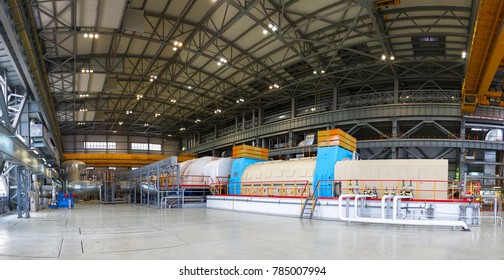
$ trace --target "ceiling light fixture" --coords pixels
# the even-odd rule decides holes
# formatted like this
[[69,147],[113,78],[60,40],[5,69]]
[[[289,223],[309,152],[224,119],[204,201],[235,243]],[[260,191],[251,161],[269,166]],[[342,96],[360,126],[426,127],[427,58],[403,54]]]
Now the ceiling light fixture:
[[325,70],[321,70],[320,72],[321,74],[325,74]]
[[170,137],[173,135],[169,134],[166,136]]
[[265,35],[267,35],[269,32],[265,29],[261,32]]
[[269,86],[270,91],[271,90],[274,89],[278,89],[280,87],[279,84],[275,83],[274,84]]
[[156,79],[157,79],[157,76],[153,75],[151,75],[149,81],[152,82]]
[[217,109],[213,112],[216,114],[223,112],[220,110],[222,109]]
[[202,121],[200,119],[196,119],[195,122],[196,123],[198,123]]
[[139,95],[141,94],[137,95],[136,94],[136,99],[139,100],[144,97],[142,96],[144,95]]
[[126,113],[127,115],[132,114],[132,111],[131,110],[127,110]]
[[150,124],[146,123],[145,122],[144,127],[148,127],[149,125]]
[[159,113],[155,113],[155,117],[158,117],[162,115]]
[[382,54],[381,58],[382,60],[386,60],[386,58],[387,58],[385,54]]
[[181,129],[180,127],[180,131],[185,131],[185,128],[183,126]]
[[187,87],[190,91],[193,87],[189,85],[188,87],[187,85]]
[[99,34],[95,33],[96,34],[90,33],[91,34],[85,33],[83,35],[84,38],[94,39],[93,38],[97,39],[99,38]]
[[461,56],[464,60],[465,59],[467,55],[466,51],[462,51]]
[[217,61],[217,65],[222,66],[220,65],[224,64],[228,63],[228,60],[224,57],[220,57],[218,63]]
[[392,61],[396,60],[395,59],[395,58],[392,54],[390,57],[391,62]]
[[176,103],[178,101],[175,99],[171,99],[170,102],[172,103]]
[[87,109],[81,109],[78,111],[83,112],[87,112],[89,110]]
[[123,122],[118,122],[118,123],[120,126],[124,124]]
[[276,32],[278,30],[278,26],[277,25],[273,23],[269,23],[268,26],[268,27],[271,31]]

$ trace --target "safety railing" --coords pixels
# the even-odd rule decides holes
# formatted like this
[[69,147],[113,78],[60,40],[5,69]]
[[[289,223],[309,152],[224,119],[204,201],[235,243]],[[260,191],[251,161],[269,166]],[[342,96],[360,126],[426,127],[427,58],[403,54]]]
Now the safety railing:
[[437,200],[450,200],[465,199],[472,196],[477,196],[479,193],[479,186],[469,184],[464,194],[461,183],[448,180],[391,180],[369,179],[347,179],[343,180],[319,180],[314,188],[308,180],[294,181],[269,181],[237,182],[229,185],[215,186],[218,194],[241,193],[238,195],[257,196],[268,196],[289,197],[310,198],[317,197],[332,198],[337,197],[342,194],[374,194],[378,197],[385,195],[410,195],[418,199]]
[[[197,175],[180,175],[180,187],[187,188],[210,188],[211,185],[215,183],[211,176]],[[168,180],[166,186],[171,187],[176,187],[177,183],[176,181],[176,177],[168,177]]]
[[216,182],[210,185],[211,193],[215,195],[220,195],[227,194],[228,188],[229,177],[227,175],[226,177],[222,176],[216,176]]
[[311,189],[309,180],[273,180],[271,181],[246,181],[233,183],[228,185],[227,193],[241,193],[237,195],[258,196],[269,196],[292,197],[307,197],[311,194],[310,189]]
[[448,180],[391,180],[369,179],[345,179],[343,180],[320,180],[317,184],[316,188],[318,197],[337,197],[342,194],[374,194],[378,197],[385,195],[402,195],[407,194],[419,199],[441,200],[454,199],[463,199],[475,194],[479,194],[479,190],[477,187],[471,188],[467,188],[464,195],[461,183]]

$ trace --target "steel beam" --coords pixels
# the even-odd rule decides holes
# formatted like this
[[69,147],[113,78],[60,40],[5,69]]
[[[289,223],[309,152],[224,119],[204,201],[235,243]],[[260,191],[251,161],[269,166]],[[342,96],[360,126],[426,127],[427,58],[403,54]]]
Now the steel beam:
[[17,166],[15,169],[16,186],[17,202],[17,210],[18,218],[26,217],[24,218],[30,218],[30,207],[29,194],[31,182],[31,173],[26,167],[22,166]]

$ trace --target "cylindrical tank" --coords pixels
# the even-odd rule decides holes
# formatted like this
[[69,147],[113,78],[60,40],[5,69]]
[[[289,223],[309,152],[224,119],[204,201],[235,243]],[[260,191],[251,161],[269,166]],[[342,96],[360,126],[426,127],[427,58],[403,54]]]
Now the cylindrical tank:
[[120,192],[134,192],[134,188],[135,186],[132,182],[128,181],[119,181],[118,187],[117,191]]
[[65,161],[62,165],[62,166],[64,170],[65,177],[67,182],[80,181],[85,179],[86,165],[84,162],[76,160],[68,160],[70,161]]
[[315,168],[316,158],[301,158],[297,159],[261,162],[250,165],[244,171],[241,178],[242,194],[260,194],[257,192],[263,192],[267,191],[272,195],[300,195],[307,181],[309,187],[311,187]]
[[40,186],[40,196],[46,198],[52,198],[52,197],[53,187],[57,193],[62,191],[62,189],[61,185],[44,185]]
[[157,193],[155,185],[152,183],[147,181],[143,181],[141,182],[140,183],[140,187],[142,191],[142,193],[146,194],[148,193],[151,195],[157,195]]
[[98,195],[100,190],[101,182],[95,181],[71,181],[73,182],[69,182],[67,187],[69,192],[75,193],[78,197],[94,195]]

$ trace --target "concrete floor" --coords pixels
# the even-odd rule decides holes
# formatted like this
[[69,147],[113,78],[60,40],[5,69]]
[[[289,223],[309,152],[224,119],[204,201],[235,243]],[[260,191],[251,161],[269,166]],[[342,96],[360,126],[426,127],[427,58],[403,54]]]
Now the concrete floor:
[[0,259],[20,260],[29,259],[68,259],[91,260],[112,259],[127,260],[131,259],[140,260],[154,259],[163,260],[202,260],[215,259],[244,260],[250,259],[261,260],[317,259],[328,260],[392,260],[409,259],[432,260],[460,260],[465,259],[504,260],[504,232],[502,227],[495,227],[487,220],[485,226],[471,228],[471,232],[464,232],[447,228],[438,228],[351,224],[336,221],[313,220],[213,210],[204,208],[160,209],[131,205],[103,205],[95,203],[78,203],[74,209],[48,209],[31,213],[31,219],[18,219],[16,215],[0,216]]

